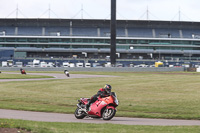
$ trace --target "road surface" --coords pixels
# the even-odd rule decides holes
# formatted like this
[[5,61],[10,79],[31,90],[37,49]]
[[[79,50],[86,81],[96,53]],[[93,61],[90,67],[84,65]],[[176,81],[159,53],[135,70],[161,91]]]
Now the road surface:
[[[118,76],[104,75],[96,75],[80,74],[70,74],[70,77],[68,77],[63,73],[64,74],[50,73],[27,73],[30,75],[40,75],[47,76],[51,76],[54,78],[45,78],[29,79],[0,79],[0,82],[4,82],[15,81],[32,81],[41,80],[45,80],[60,79],[65,79],[80,78],[92,78],[96,77],[94,78],[99,77],[116,77]],[[2,73],[13,74],[22,74],[19,72],[20,73],[15,72],[4,72]]]
[[72,114],[51,113],[40,112],[24,111],[12,110],[0,109],[0,118],[16,119],[29,120],[34,121],[53,122],[65,122],[84,123],[94,123],[98,124],[107,123],[115,124],[132,125],[145,125],[164,126],[178,126],[182,125],[192,126],[196,126],[194,125],[200,126],[200,121],[198,120],[181,120],[163,119],[155,119],[139,118],[135,118],[119,117],[115,117],[109,121],[106,121],[102,119],[85,118],[83,119],[76,119],[74,115]]

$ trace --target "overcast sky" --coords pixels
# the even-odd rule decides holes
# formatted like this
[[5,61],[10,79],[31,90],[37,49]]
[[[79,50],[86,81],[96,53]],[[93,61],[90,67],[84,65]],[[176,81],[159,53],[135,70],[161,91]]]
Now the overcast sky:
[[[80,18],[87,19],[110,19],[110,12],[111,0],[0,0],[0,18],[49,18],[53,18],[82,19]],[[177,21],[181,20],[182,21],[200,21],[200,0],[117,0],[117,19],[132,20],[160,20]],[[18,12],[16,11],[18,6]],[[148,9],[148,14],[147,12]]]

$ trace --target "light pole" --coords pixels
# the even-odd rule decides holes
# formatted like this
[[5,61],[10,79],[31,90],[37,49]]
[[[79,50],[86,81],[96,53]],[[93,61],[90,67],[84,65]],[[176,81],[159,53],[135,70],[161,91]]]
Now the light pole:
[[111,65],[114,66],[116,65],[116,0],[111,0],[111,20],[110,25],[111,39],[111,43],[110,50],[111,48],[110,52],[112,53],[110,53],[111,61]]

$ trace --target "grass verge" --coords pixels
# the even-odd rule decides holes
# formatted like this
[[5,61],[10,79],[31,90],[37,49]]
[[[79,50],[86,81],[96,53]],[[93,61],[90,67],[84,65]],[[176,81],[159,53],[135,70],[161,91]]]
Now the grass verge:
[[26,131],[31,131],[31,133],[95,133],[103,133],[101,132],[111,133],[115,132],[116,133],[133,133],[131,132],[138,133],[186,133],[195,133],[199,132],[200,128],[199,126],[144,126],[132,125],[104,124],[98,124],[78,123],[66,123],[56,122],[58,123],[52,122],[39,122],[20,120],[4,119],[0,119],[0,128],[15,128],[22,129]]
[[82,74],[89,74],[114,75],[119,77],[100,78],[96,78],[68,79],[45,81],[37,81],[15,82],[8,82],[0,83],[0,108],[10,109],[25,110],[37,111],[52,112],[69,113],[73,113],[76,107],[77,100],[82,97],[90,97],[96,93],[98,89],[102,87],[106,84],[111,84],[114,91],[117,93],[119,101],[117,116],[139,117],[154,118],[181,119],[193,119],[200,120],[200,105],[199,107],[200,99],[200,91],[199,87],[200,85],[199,78],[200,80],[200,75],[195,73],[138,73],[132,72],[128,73],[116,72],[76,72]]

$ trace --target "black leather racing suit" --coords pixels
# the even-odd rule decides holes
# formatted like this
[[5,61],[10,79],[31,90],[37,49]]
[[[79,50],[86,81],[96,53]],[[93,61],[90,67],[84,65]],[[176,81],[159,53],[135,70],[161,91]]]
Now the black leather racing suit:
[[91,98],[87,104],[86,105],[87,110],[92,102],[93,103],[97,100],[99,96],[102,97],[106,97],[110,95],[104,90],[106,89],[103,88],[99,89],[99,91],[97,92],[98,93],[91,97]]

